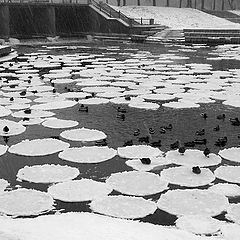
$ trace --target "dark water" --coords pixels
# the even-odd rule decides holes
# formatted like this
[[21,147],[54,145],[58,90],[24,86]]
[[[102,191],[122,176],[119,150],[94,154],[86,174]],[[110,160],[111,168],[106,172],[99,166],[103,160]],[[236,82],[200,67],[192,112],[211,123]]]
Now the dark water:
[[[124,141],[129,140],[133,140],[134,144],[139,144],[137,138],[133,136],[133,131],[139,128],[141,132],[141,136],[150,136],[151,141],[162,140],[162,145],[161,150],[166,151],[170,150],[170,144],[178,140],[182,142],[192,141],[198,137],[194,134],[198,130],[204,128],[206,132],[207,146],[211,149],[211,152],[217,153],[221,148],[215,146],[214,144],[217,138],[227,136],[228,140],[226,147],[239,146],[240,127],[232,126],[228,120],[229,118],[240,116],[240,109],[223,105],[220,100],[212,104],[201,104],[201,108],[187,109],[173,109],[161,107],[156,111],[150,110],[143,110],[126,107],[127,111],[125,121],[116,118],[117,110],[118,105],[112,104],[94,105],[90,105],[88,113],[78,111],[78,106],[61,110],[55,110],[56,117],[64,119],[70,119],[79,121],[79,127],[83,127],[97,129],[106,132],[108,145],[110,147],[116,148],[123,145]],[[40,157],[25,157],[7,153],[0,157],[0,178],[3,178],[10,182],[13,189],[17,185],[26,188],[31,188],[39,190],[46,191],[49,185],[47,184],[37,184],[16,181],[16,175],[19,169],[27,165],[47,164],[58,164],[76,167],[80,170],[80,174],[77,179],[86,178],[103,181],[114,172],[128,171],[133,170],[125,164],[126,159],[115,157],[108,161],[96,164],[80,164],[64,161],[58,158],[57,154]],[[127,56],[118,53],[137,53],[138,50],[152,52],[151,59],[164,53],[172,53],[177,50],[182,46],[145,44],[132,44],[101,43],[97,44],[85,44],[88,48],[81,48],[73,50],[59,49],[52,50],[47,54],[60,55],[70,53],[100,54],[105,53],[105,57],[114,57],[120,60],[124,60]],[[207,46],[194,52],[176,52],[177,55],[191,57],[186,60],[177,60],[172,64],[199,63],[208,63],[212,64],[214,69],[219,70],[226,70],[229,68],[239,68],[238,62],[233,60],[211,61],[206,60],[207,54],[216,48]],[[41,125],[28,126],[24,133],[18,136],[10,137],[8,145],[15,144],[26,138],[31,139],[44,138],[52,136],[57,136],[64,130],[58,130],[46,128]],[[176,217],[169,214],[158,209],[154,214],[140,220],[165,225],[174,224]],[[56,209],[64,209],[63,212],[76,211],[91,211],[88,206],[88,202],[80,203],[67,203],[56,200]],[[44,48],[38,47],[20,47],[16,50],[20,53],[32,53]],[[173,129],[165,134],[161,134],[159,130],[161,126],[168,125],[170,122],[173,126]],[[216,116],[223,113],[227,115],[225,121],[216,120]],[[146,199],[152,199],[156,201],[160,198],[160,193],[152,196],[147,196]],[[114,51],[106,50],[110,46],[120,46],[120,51]],[[60,85],[56,85],[57,92],[62,92],[67,91]],[[150,127],[156,130],[153,135],[149,135],[148,130]],[[203,112],[209,114],[206,120],[199,115]],[[216,132],[212,130],[218,123],[220,127],[220,131]],[[72,146],[80,146],[80,143],[69,141]],[[205,145],[195,145],[197,149],[203,150]],[[170,189],[176,189],[181,187],[174,185],[170,185]],[[4,140],[0,138],[0,144],[4,144]],[[217,218],[224,219],[223,214]],[[11,117],[6,117],[11,120],[17,120]],[[159,174],[161,169],[154,172]],[[234,199],[237,203],[240,199]],[[211,168],[213,171],[216,167]],[[112,194],[120,194],[116,192]],[[214,182],[221,182],[217,180]]]

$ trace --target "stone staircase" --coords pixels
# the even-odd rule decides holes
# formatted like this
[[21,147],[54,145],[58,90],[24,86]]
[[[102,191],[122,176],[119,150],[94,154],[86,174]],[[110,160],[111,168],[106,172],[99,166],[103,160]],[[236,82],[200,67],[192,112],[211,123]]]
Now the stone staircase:
[[173,29],[167,28],[159,32],[154,34],[153,36],[149,37],[148,36],[148,40],[153,41],[173,41],[171,40],[178,41],[184,41],[184,34],[183,30],[179,29]]

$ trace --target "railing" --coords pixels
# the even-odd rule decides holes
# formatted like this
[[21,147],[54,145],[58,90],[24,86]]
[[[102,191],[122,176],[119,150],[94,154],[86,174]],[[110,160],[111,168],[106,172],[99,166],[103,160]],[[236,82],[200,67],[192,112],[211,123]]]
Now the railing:
[[142,25],[154,25],[154,19],[142,18],[134,18],[135,21]]

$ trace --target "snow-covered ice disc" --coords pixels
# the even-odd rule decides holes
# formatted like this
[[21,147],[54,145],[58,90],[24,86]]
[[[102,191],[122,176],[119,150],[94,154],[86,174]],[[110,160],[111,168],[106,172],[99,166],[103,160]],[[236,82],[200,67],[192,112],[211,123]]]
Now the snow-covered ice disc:
[[67,181],[71,180],[77,177],[80,173],[78,169],[73,167],[67,166],[58,165],[50,164],[44,164],[44,165],[25,166],[25,167],[20,169],[17,174],[17,178],[21,180],[22,180],[35,183],[51,183]]
[[6,152],[8,148],[8,146],[4,145],[0,145],[0,156],[4,155]]
[[145,172],[141,171],[128,171],[130,172],[125,172],[113,173],[106,181],[113,189],[124,194],[138,196],[143,196],[150,195],[165,191],[168,187],[168,182],[165,181],[161,179],[159,175],[152,173]]
[[228,182],[235,183],[240,183],[240,166],[219,166],[214,172],[215,176],[220,179],[224,180]]
[[45,119],[39,118],[25,118],[20,121],[18,122],[25,126],[33,125],[42,123],[44,120]]
[[160,105],[156,103],[146,102],[131,102],[127,105],[130,107],[142,109],[153,110],[157,110],[160,106]]
[[76,180],[60,183],[53,185],[48,188],[48,193],[55,199],[57,199],[66,202],[75,202],[90,201],[96,199],[101,198],[106,196],[112,192],[112,188],[108,185],[105,183],[96,181],[89,179],[83,179],[79,180]]
[[18,135],[22,133],[26,130],[26,127],[25,127],[21,124],[20,123],[9,120],[3,119],[5,120],[0,120],[0,136],[11,136]]
[[68,161],[80,163],[97,163],[109,160],[113,158],[117,153],[118,152],[114,149],[110,148],[106,146],[101,147],[95,146],[88,146],[90,147],[71,148],[65,149],[63,152],[59,153],[59,158]]
[[93,105],[104,104],[109,103],[109,100],[105,98],[99,98],[95,97],[97,98],[93,97],[95,98],[81,99],[77,102],[80,104]]
[[228,208],[229,204],[228,199],[224,195],[215,193],[207,190],[191,189],[187,189],[185,190],[170,190],[160,196],[160,198],[157,203],[158,207],[162,210],[174,215],[197,215],[212,216],[216,216],[220,214]]
[[0,106],[0,117],[4,117],[9,115],[13,112],[12,111],[2,106]]
[[107,135],[103,132],[95,129],[79,128],[77,129],[67,130],[62,132],[60,135],[62,137],[69,140],[74,141],[94,141],[101,140],[107,138]]
[[181,154],[177,151],[179,150],[172,150],[167,152],[166,154],[166,158],[172,162],[178,165],[191,166],[195,166],[204,167],[217,165],[221,163],[221,158],[215,154],[211,153],[210,152],[209,157],[207,157],[202,153],[204,152],[196,149],[187,149],[184,154]]
[[225,216],[228,220],[232,221],[238,224],[240,224],[240,203],[236,203],[238,204],[230,204],[229,208],[227,210],[227,214]]
[[154,157],[150,158],[151,162],[150,164],[143,164],[140,159],[131,159],[126,161],[125,164],[131,167],[135,170],[140,171],[150,171],[156,168],[167,165],[171,164],[171,162],[164,157],[162,156],[158,156],[160,157]]
[[55,118],[51,118],[46,120],[41,124],[45,127],[57,129],[65,128],[69,128],[77,126],[79,123],[77,121],[69,120],[59,119]]
[[132,145],[134,146],[118,147],[117,152],[118,150],[118,155],[123,158],[135,159],[142,158],[146,158],[157,157],[161,155],[162,155],[163,152],[157,148],[154,148],[150,146],[144,145]]
[[220,150],[218,154],[223,158],[229,160],[229,161],[240,162],[240,147],[231,147],[233,148],[229,148],[221,150]]
[[75,101],[67,100],[63,100],[61,101],[55,101],[47,103],[33,105],[31,108],[31,109],[40,110],[51,110],[67,108],[72,107],[78,103]]
[[171,102],[162,104],[162,106],[166,107],[179,109],[184,108],[196,108],[200,107],[200,105],[189,101],[183,102],[184,101],[179,101],[177,102]]
[[39,191],[30,189],[19,189],[11,191],[0,194],[0,212],[7,215],[18,216],[25,216],[36,215],[52,210],[54,202],[52,197],[46,193],[44,192]]
[[183,166],[179,167],[174,167],[162,170],[161,173],[161,178],[166,181],[172,184],[189,187],[195,187],[207,185],[211,183],[211,182],[215,180],[215,176],[214,175],[210,170],[206,168],[202,168],[200,174],[197,174],[193,173],[192,168]]
[[216,183],[218,184],[213,185],[207,189],[210,191],[212,191],[216,193],[222,194],[228,197],[235,197],[240,196],[240,187],[236,184],[220,183]]
[[0,194],[4,191],[9,184],[8,181],[7,181],[4,179],[0,179]]
[[30,108],[30,104],[10,104],[12,105],[7,105],[6,108],[12,110],[22,110]]
[[31,110],[31,113],[25,113],[23,109],[22,111],[15,112],[11,115],[14,117],[19,118],[42,118],[51,117],[55,115],[55,113],[49,111],[37,110]]
[[191,232],[195,234],[213,234],[219,231],[221,226],[221,222],[220,221],[209,216],[193,215],[185,215],[187,216],[182,216],[176,220],[176,226],[181,229],[186,231]]
[[63,150],[69,147],[71,145],[70,144],[57,139],[50,138],[47,138],[43,139],[39,139],[29,140],[27,139],[20,142],[12,146],[7,150],[11,153],[19,155],[28,156],[40,156],[49,155]]
[[90,204],[90,208],[95,212],[115,217],[131,219],[142,218],[155,212],[157,208],[155,203],[149,200],[145,200],[144,198],[140,197],[117,196],[109,196],[104,198],[100,199],[93,200]]
[[65,92],[67,93],[63,93],[59,96],[66,98],[66,99],[79,98],[79,99],[84,98],[90,96],[91,96],[91,94],[80,92]]

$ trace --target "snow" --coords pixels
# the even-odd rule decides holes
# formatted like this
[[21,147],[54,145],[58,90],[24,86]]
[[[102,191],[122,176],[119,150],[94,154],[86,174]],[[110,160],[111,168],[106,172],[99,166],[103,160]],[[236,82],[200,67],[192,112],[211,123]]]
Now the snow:
[[231,197],[235,197],[240,196],[240,186],[239,186],[236,184],[220,183],[213,185],[208,188],[208,190],[212,191],[216,193],[223,194],[228,197],[231,198]]
[[79,180],[76,180],[60,183],[53,185],[48,188],[48,193],[55,199],[57,199],[66,202],[77,202],[90,201],[94,199],[98,199],[106,196],[112,192],[112,188],[107,184],[102,182],[95,181],[90,179],[83,179]]
[[124,14],[131,18],[139,18],[141,17],[147,19],[154,19],[154,23],[164,25],[174,29],[195,28],[239,28],[239,24],[236,24],[221,18],[208,14],[196,9],[188,8],[159,7],[151,6],[129,6],[117,7],[113,6],[115,9],[119,10]]
[[228,182],[235,183],[240,183],[240,166],[219,166],[214,172],[215,176],[219,179],[221,179]]
[[1,192],[5,190],[5,188],[9,185],[8,181],[4,179],[0,179],[0,195],[1,193]]
[[[20,219],[12,219],[0,218],[1,231],[7,235],[15,237],[6,240],[15,240],[19,239],[30,240],[51,240],[55,239],[62,240],[79,240],[79,236],[87,240],[91,240],[95,239],[102,240],[145,240],[143,239],[154,240],[157,238],[163,240],[201,240],[202,238],[195,236],[195,235],[182,230],[177,229],[174,227],[169,227],[134,221],[114,218],[92,213],[75,213],[71,212],[62,214],[41,216],[36,218]],[[212,240],[210,236],[207,240]]]
[[20,180],[37,183],[51,183],[67,181],[71,180],[77,177],[80,173],[78,169],[76,168],[70,167],[65,165],[65,166],[50,164],[46,164],[42,165],[26,166],[23,168],[19,169],[18,173],[17,174],[17,178]]
[[79,123],[76,121],[71,120],[67,120],[55,118],[50,118],[46,120],[41,124],[45,127],[56,129],[67,128],[69,128],[77,126]]
[[236,204],[230,204],[229,208],[227,210],[226,218],[229,220],[234,222],[238,224],[240,223],[240,203]]
[[229,160],[229,161],[240,162],[240,147],[231,147],[233,148],[229,148],[221,150],[220,150],[218,154],[223,158]]
[[145,172],[141,171],[128,171],[130,172],[125,172],[113,173],[106,181],[113,189],[124,194],[138,196],[143,196],[150,195],[165,191],[168,187],[168,182],[165,181],[161,179],[159,175],[152,173]]

